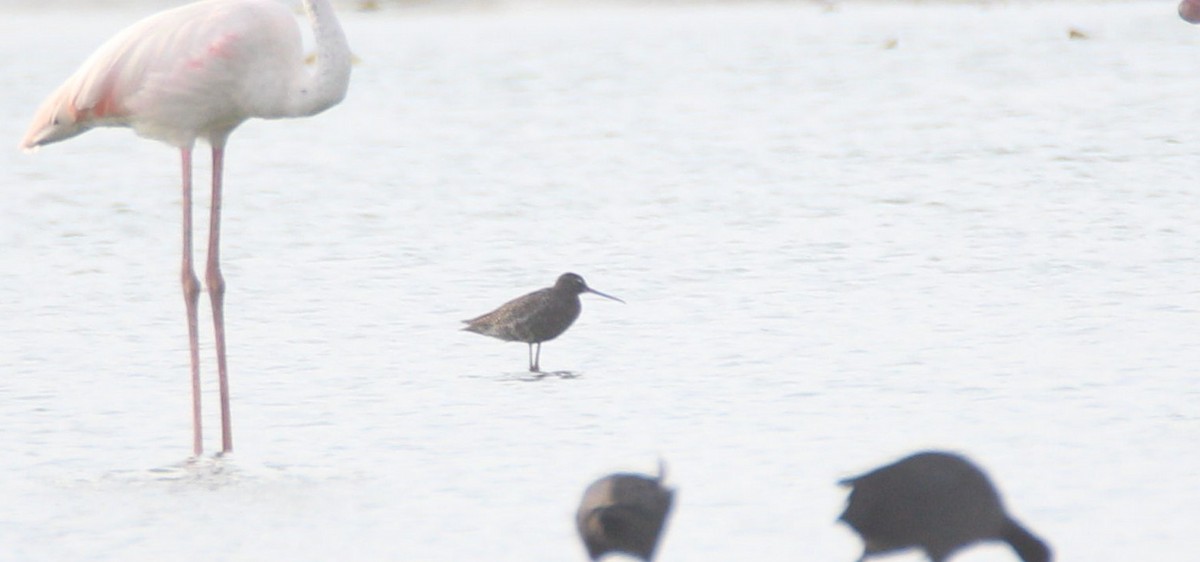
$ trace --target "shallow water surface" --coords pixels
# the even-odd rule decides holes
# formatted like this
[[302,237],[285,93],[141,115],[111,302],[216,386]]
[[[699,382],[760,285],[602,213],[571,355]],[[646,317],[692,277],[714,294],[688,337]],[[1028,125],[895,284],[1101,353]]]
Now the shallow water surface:
[[[246,123],[229,144],[223,249],[236,453],[188,462],[190,428],[185,323],[178,280],[179,194],[175,151],[118,130],[95,131],[32,155],[0,150],[0,374],[0,426],[7,437],[0,463],[0,550],[5,560],[584,560],[571,522],[576,502],[590,481],[613,470],[654,471],[660,457],[680,495],[659,560],[854,560],[860,545],[835,519],[845,498],[834,482],[926,446],[962,450],[991,471],[1016,516],[1053,544],[1060,560],[1185,560],[1200,548],[1196,333],[1200,333],[1199,107],[1195,102],[1200,34],[1161,3],[1029,5],[743,5],[341,12],[359,63],[346,102],[314,119]],[[37,104],[101,41],[145,12],[140,6],[106,11],[18,11],[0,19],[0,57],[10,79],[0,117],[14,145]],[[545,377],[525,372],[526,348],[459,331],[460,322],[552,281],[569,270],[629,304],[587,297],[577,325],[541,350]],[[219,443],[210,328],[203,317],[207,446]],[[992,544],[962,554],[959,561],[1013,560],[1007,549]]]

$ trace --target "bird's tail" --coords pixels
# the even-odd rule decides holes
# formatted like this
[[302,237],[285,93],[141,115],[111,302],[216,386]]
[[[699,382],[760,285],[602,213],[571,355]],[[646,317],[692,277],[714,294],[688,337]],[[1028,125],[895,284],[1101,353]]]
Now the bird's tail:
[[859,480],[860,476],[854,476],[841,479],[837,481],[837,485],[844,487],[853,487],[856,483]]
[[471,320],[463,320],[462,322],[468,325],[461,328],[460,327],[460,331],[466,331],[476,333],[482,333],[479,326],[473,325]]
[[1051,552],[1049,548],[1042,540],[1031,533],[1016,521],[1010,518],[1002,529],[1001,538],[1010,545],[1024,562],[1049,562],[1051,558]]

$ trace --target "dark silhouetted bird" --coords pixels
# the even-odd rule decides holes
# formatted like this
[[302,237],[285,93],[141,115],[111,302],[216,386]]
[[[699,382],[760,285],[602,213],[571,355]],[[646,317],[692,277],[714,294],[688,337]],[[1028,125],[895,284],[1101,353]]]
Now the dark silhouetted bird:
[[[557,280],[554,286],[533,292],[508,302],[491,312],[470,320],[463,320],[467,325],[463,330],[493,337],[506,341],[517,341],[529,344],[529,369],[533,372],[539,372],[540,351],[541,343],[552,340],[566,331],[578,317],[581,311],[580,293],[588,292],[623,303],[620,299],[589,288],[582,277],[573,273],[564,273]],[[536,343],[537,349],[536,356],[533,349]]]
[[596,561],[605,554],[619,552],[636,556],[647,562],[652,560],[672,504],[674,491],[663,486],[665,470],[660,462],[659,474],[655,479],[641,475],[624,473],[609,475],[594,482],[585,491],[576,515],[577,529],[591,559]]
[[942,452],[920,452],[862,475],[839,482],[852,487],[845,511],[839,518],[852,527],[863,539],[864,549],[860,562],[873,555],[911,547],[921,547],[933,562],[942,562],[955,551],[979,541],[1000,540],[1007,542],[1024,562],[1047,562],[1052,558],[1048,546],[1007,514],[997,491],[984,473],[961,455]]

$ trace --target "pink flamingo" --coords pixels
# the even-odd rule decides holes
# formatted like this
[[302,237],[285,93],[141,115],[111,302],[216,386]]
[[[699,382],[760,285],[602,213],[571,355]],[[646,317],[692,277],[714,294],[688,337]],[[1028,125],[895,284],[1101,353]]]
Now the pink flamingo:
[[276,0],[206,0],[155,14],[131,25],[104,44],[41,105],[20,146],[28,150],[75,136],[97,126],[130,127],[140,136],[161,141],[179,148],[182,162],[183,247],[182,282],[187,314],[193,400],[193,454],[200,456],[202,449],[197,307],[200,290],[192,259],[192,150],[197,139],[204,139],[212,146],[212,189],[206,279],[212,309],[219,378],[223,452],[232,451],[223,308],[225,285],[219,266],[219,230],[224,149],[229,134],[246,119],[312,116],[340,102],[346,94],[352,58],[343,32],[328,0],[303,0],[317,48],[316,61],[311,71],[305,64],[300,31],[293,14]]
[[1189,23],[1195,24],[1200,23],[1200,0],[1182,0],[1178,7],[1178,12],[1181,18]]

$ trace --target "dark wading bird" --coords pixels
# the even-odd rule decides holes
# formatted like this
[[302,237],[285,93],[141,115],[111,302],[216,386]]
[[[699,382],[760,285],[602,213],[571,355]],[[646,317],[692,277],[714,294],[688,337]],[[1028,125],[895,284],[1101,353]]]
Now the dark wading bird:
[[655,478],[634,474],[613,474],[597,480],[586,489],[576,515],[577,529],[591,559],[596,560],[608,553],[620,552],[636,556],[647,562],[652,560],[672,504],[674,491],[663,486],[665,471],[660,462],[659,475]]
[[1007,514],[997,490],[981,470],[961,456],[942,452],[921,452],[856,477],[845,479],[840,484],[852,487],[846,508],[840,519],[852,527],[863,539],[864,549],[860,562],[873,555],[911,547],[921,547],[933,562],[942,562],[954,552],[979,541],[1000,540],[1008,543],[1024,562],[1047,562],[1052,558],[1048,546]]
[[[621,299],[589,288],[582,277],[573,273],[564,273],[557,280],[554,286],[533,292],[508,302],[491,312],[470,320],[463,320],[467,325],[463,330],[497,338],[506,341],[526,342],[529,346],[529,371],[539,372],[540,348],[542,342],[553,340],[567,330],[578,317],[581,311],[580,294],[586,292],[623,303]],[[538,349],[534,354],[534,344]]]
[[205,0],[160,12],[130,26],[105,43],[41,105],[20,146],[29,149],[71,138],[92,128],[110,126],[130,127],[140,136],[162,141],[177,148],[181,154],[183,219],[182,280],[188,325],[193,403],[193,451],[198,457],[202,451],[197,303],[201,288],[192,263],[192,152],[197,139],[206,140],[212,147],[212,190],[205,278],[211,303],[221,406],[223,452],[232,451],[223,308],[225,283],[219,267],[219,231],[225,144],[232,131],[247,119],[312,116],[341,102],[347,90],[351,69],[351,53],[329,0],[303,0],[316,46],[315,64],[310,68],[305,64],[301,34],[292,10],[282,3],[259,0]]

